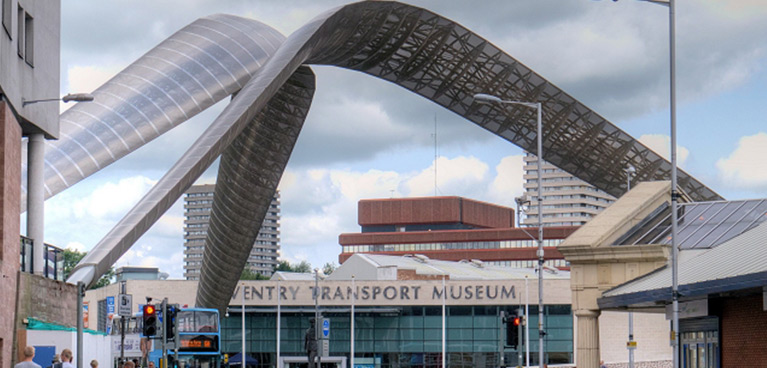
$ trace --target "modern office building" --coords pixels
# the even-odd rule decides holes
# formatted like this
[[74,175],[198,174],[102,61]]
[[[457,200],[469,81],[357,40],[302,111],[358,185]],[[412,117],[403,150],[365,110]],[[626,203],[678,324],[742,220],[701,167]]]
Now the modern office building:
[[[198,280],[202,264],[203,254],[215,189],[215,185],[209,184],[207,185],[194,185],[185,193],[184,200],[185,215],[184,228],[184,277],[188,280]],[[268,276],[272,274],[278,263],[277,259],[279,255],[280,243],[280,205],[279,192],[276,192],[270,205],[248,259],[246,267],[253,272]]]
[[[465,198],[454,197],[433,197],[361,200],[358,204],[358,221],[362,232],[340,234],[339,240],[342,250],[338,260],[342,263],[354,253],[401,255],[418,253],[433,259],[455,261],[476,259],[491,265],[524,268],[533,267],[538,262],[536,256],[538,232],[536,227],[514,228],[514,209]],[[576,230],[577,226],[550,226],[543,229],[546,266],[567,269],[567,263],[555,246]]]
[[60,80],[60,48],[61,2],[57,0],[46,1],[22,0],[0,0],[0,169],[4,175],[0,185],[0,231],[2,238],[0,248],[0,333],[0,368],[9,368],[18,362],[17,343],[26,339],[26,329],[15,322],[33,315],[26,314],[26,308],[17,313],[18,304],[24,304],[29,293],[20,296],[20,279],[25,279],[20,274],[20,208],[24,207],[27,181],[23,180],[22,155],[27,154],[28,166],[36,185],[34,213],[38,221],[33,222],[35,231],[32,235],[28,225],[26,234],[31,246],[27,248],[28,272],[34,272],[36,280],[46,272],[46,253],[43,236],[43,174],[45,140],[59,138],[59,104],[55,101],[47,103],[28,103],[34,100],[55,98],[59,96]]
[[[615,201],[615,197],[581,180],[545,161],[542,164],[543,213],[542,226],[581,226]],[[525,218],[520,220],[522,225],[529,226],[537,226],[538,221],[537,194],[538,189],[537,162],[537,156],[528,152],[523,159],[525,199],[529,201],[523,207]]]

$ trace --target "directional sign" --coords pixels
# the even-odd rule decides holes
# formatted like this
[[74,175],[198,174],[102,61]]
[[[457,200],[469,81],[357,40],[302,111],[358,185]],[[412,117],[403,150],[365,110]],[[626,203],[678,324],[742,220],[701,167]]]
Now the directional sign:
[[326,338],[325,339],[329,338],[330,328],[330,323],[329,319],[324,318],[323,320],[322,318],[322,338]]
[[130,317],[132,314],[132,294],[118,294],[118,315],[123,316]]

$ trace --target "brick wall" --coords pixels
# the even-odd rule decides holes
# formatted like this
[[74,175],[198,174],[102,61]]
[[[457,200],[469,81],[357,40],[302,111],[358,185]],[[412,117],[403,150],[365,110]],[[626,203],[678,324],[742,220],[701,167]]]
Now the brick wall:
[[767,340],[767,311],[763,311],[763,303],[761,295],[741,298],[735,298],[724,300],[722,304],[721,325],[721,334],[720,332],[722,368],[733,367],[767,367],[767,350],[764,349],[764,345]]
[[75,285],[42,277],[42,276],[25,273],[19,273],[19,279],[18,306],[17,313],[19,317],[17,321],[17,328],[24,328],[22,320],[29,317],[56,324],[72,327],[77,327],[77,294]]
[[13,358],[14,336],[14,325],[16,305],[16,291],[19,268],[20,239],[19,235],[20,221],[19,211],[20,205],[21,160],[21,130],[11,111],[5,103],[0,100],[0,169],[3,179],[0,183],[0,202],[2,214],[0,216],[0,238],[2,242],[0,249],[0,368],[10,368],[15,362]]

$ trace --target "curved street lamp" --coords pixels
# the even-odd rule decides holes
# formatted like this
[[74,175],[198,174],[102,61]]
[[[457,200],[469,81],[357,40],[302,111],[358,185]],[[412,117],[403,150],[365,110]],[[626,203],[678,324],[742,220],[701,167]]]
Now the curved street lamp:
[[544,342],[545,332],[543,328],[543,278],[544,260],[543,237],[542,214],[542,151],[542,108],[540,102],[527,102],[521,101],[505,100],[497,96],[482,93],[478,93],[473,96],[475,102],[489,104],[503,104],[518,105],[536,109],[537,113],[537,181],[538,185],[537,192],[538,228],[538,237],[537,241],[538,245],[537,253],[538,261],[538,320],[539,342],[539,365],[543,366],[545,354],[544,353]]
[[22,107],[35,103],[42,102],[61,101],[67,103],[72,101],[77,102],[85,102],[94,100],[94,96],[89,93],[71,93],[59,98],[40,99],[34,100],[27,100],[22,97]]

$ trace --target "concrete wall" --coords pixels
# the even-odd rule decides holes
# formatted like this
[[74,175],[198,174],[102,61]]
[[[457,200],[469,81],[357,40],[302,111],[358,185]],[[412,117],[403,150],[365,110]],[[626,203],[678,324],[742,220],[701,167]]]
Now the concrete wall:
[[[29,100],[60,97],[60,30],[61,4],[60,0],[35,1],[31,0],[4,0],[11,2],[10,27],[0,26],[0,90],[24,121],[31,122],[34,126],[21,121],[25,134],[42,130],[48,137],[59,137],[59,104],[55,102],[33,104],[22,108],[22,98]],[[20,7],[33,18],[33,66],[20,56],[17,50],[20,37],[18,33],[19,18],[17,12]]]
[[[634,339],[638,342],[634,355],[635,362],[645,362],[672,361],[672,350],[668,339],[670,332],[669,323],[665,318],[665,314],[639,313],[634,313]],[[628,351],[625,346],[628,339],[628,312],[621,312],[603,311],[599,317],[601,358],[607,363],[617,363],[628,362]]]
[[0,183],[0,204],[3,212],[0,218],[0,238],[2,242],[0,249],[0,368],[10,368],[13,362],[14,332],[14,324],[17,299],[16,294],[17,281],[20,265],[19,261],[20,247],[19,229],[20,225],[19,211],[20,205],[21,129],[12,114],[6,103],[0,101],[0,169],[3,179]]

